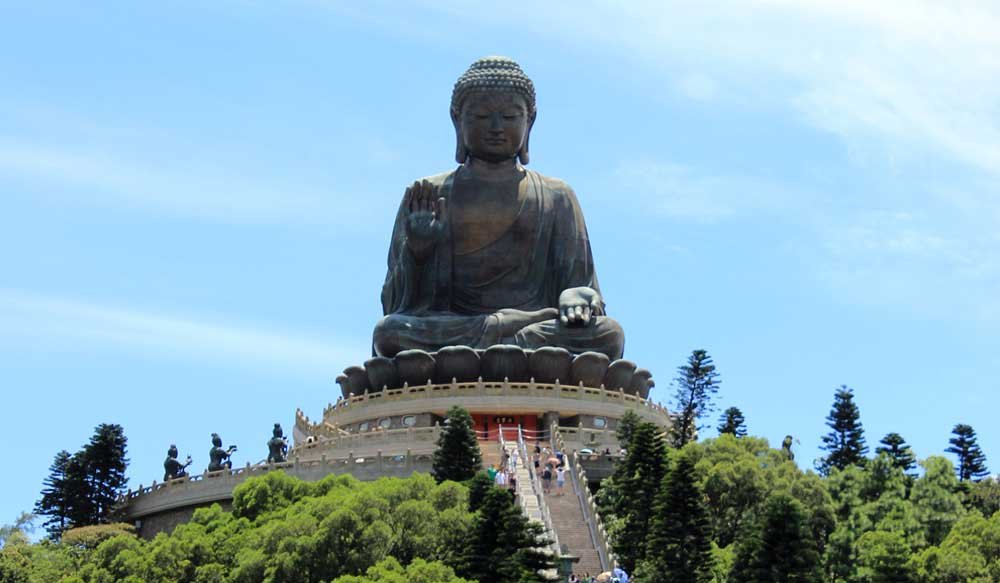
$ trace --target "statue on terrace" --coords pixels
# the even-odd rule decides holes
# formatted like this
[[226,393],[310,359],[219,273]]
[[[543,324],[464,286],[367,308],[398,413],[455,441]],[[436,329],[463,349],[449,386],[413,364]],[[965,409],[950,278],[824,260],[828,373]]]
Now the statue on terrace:
[[279,423],[275,423],[274,425],[272,438],[267,443],[269,451],[267,463],[281,463],[286,461],[288,446],[287,441],[283,435],[283,431]]
[[216,433],[212,433],[212,442],[213,446],[209,453],[210,461],[208,468],[209,472],[225,469],[232,469],[231,455],[237,450],[237,446],[232,445],[227,449],[223,449],[221,437]]
[[168,450],[167,457],[164,462],[164,466],[165,472],[163,480],[167,481],[187,476],[186,468],[192,464],[192,457],[188,456],[183,464],[177,459],[179,454],[176,445],[171,444]]
[[515,344],[523,348],[562,347],[574,353],[597,351],[614,360],[622,357],[625,335],[617,322],[606,316],[582,211],[573,190],[565,183],[524,168],[529,159],[529,135],[536,116],[534,85],[517,63],[501,56],[478,59],[454,85],[450,110],[457,141],[455,170],[415,181],[405,192],[395,222],[388,258],[388,271],[382,292],[383,316],[373,332],[374,353],[390,357],[406,349],[433,351],[452,344],[483,348],[498,344]]

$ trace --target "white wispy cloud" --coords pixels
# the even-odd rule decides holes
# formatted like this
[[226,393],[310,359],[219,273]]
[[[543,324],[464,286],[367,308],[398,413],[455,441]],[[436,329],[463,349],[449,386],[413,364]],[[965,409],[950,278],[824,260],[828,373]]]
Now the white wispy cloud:
[[[268,330],[246,325],[198,320],[154,311],[138,310],[10,289],[0,289],[0,338],[19,343],[28,340],[42,341],[47,346],[99,348],[104,345],[164,357],[212,361],[226,366],[254,367],[260,370],[280,369],[299,374],[332,376],[347,362],[358,362],[365,357],[364,351],[330,339],[317,338],[285,331]],[[364,341],[350,345],[365,346]]]
[[618,187],[608,189],[617,192],[623,183],[631,194],[631,198],[642,210],[677,219],[708,223],[712,223],[747,215],[748,211],[788,210],[797,205],[795,195],[780,185],[747,176],[719,175],[685,165],[647,158],[638,158],[617,168],[613,176]]
[[42,186],[39,190],[50,196],[87,205],[100,205],[141,210],[226,223],[277,224],[350,225],[364,215],[365,209],[356,199],[295,184],[271,180],[267,176],[239,174],[237,169],[208,171],[203,168],[189,168],[185,171],[127,154],[122,146],[82,148],[59,144],[42,144],[24,140],[0,137],[0,176]]

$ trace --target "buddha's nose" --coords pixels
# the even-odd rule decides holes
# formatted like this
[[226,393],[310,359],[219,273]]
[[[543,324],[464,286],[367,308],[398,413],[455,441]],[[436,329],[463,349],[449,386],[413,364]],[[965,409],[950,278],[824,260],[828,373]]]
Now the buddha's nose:
[[490,123],[490,131],[493,132],[498,132],[498,133],[503,131],[502,118],[500,114],[495,114],[491,116]]

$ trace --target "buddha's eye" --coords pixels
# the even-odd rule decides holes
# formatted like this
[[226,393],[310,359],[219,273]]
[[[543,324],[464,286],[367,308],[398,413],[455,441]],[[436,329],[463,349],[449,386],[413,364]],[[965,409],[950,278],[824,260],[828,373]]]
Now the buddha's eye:
[[505,120],[515,120],[519,118],[521,114],[513,113],[514,114],[507,113],[509,114],[504,114],[503,116]]

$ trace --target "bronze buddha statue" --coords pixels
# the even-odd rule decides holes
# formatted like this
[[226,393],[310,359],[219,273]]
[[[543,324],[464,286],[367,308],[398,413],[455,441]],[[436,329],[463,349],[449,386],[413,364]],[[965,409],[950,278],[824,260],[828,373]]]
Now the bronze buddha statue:
[[619,324],[606,316],[582,211],[573,190],[564,182],[524,168],[529,160],[529,136],[536,114],[534,85],[516,62],[500,56],[476,60],[454,85],[450,113],[456,132],[458,169],[415,181],[405,192],[395,223],[388,256],[388,271],[382,292],[383,317],[373,333],[374,353],[390,357],[408,348],[432,351],[457,344],[480,349],[499,344],[512,344],[528,349],[554,345],[576,353],[596,350],[614,360],[622,357],[625,336]]

